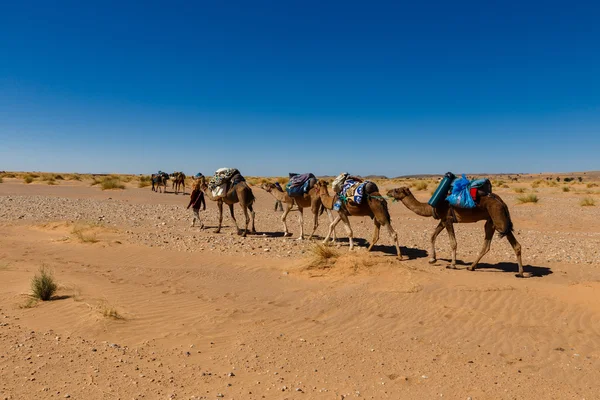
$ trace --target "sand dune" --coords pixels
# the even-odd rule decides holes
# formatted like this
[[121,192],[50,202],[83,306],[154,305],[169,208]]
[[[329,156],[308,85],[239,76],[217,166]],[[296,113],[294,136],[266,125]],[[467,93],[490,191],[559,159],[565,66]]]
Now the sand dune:
[[[272,212],[273,198],[256,186],[258,235],[240,239],[228,219],[221,235],[189,227],[190,214],[184,210],[189,197],[153,193],[147,188],[104,192],[80,182],[53,186],[24,184],[6,178],[0,190],[0,398],[145,399],[336,399],[347,398],[398,399],[432,398],[471,399],[594,399],[600,392],[600,220],[598,207],[579,207],[580,196],[553,188],[541,188],[539,205],[516,205],[516,195],[507,189],[497,191],[509,205],[523,253],[525,269],[535,275],[528,279],[515,279],[516,266],[513,251],[505,240],[494,239],[492,249],[476,272],[447,270],[445,260],[429,266],[426,251],[435,221],[417,216],[398,203],[389,204],[393,222],[409,260],[396,261],[390,238],[384,234],[374,252],[368,254],[362,241],[360,249],[348,254],[348,242],[340,241],[337,260],[310,267],[314,243],[281,238],[280,213]],[[25,309],[30,279],[42,264],[52,269],[60,285],[59,298]],[[474,260],[483,240],[483,224],[457,225],[458,257],[466,263]],[[371,238],[372,226],[369,218],[352,218],[356,238]],[[450,252],[446,233],[438,241],[438,257],[448,260]],[[215,226],[216,206],[209,201],[204,224]],[[293,233],[300,232],[293,214],[288,221]],[[324,215],[317,233],[323,237],[327,226]],[[417,195],[425,201],[428,192]]]

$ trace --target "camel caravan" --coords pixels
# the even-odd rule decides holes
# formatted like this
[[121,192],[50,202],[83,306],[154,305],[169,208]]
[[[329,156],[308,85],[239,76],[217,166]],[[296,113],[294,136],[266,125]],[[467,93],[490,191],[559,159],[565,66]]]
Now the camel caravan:
[[[328,230],[322,244],[328,244],[337,240],[335,227],[342,222],[347,232],[350,250],[354,249],[354,236],[349,217],[358,216],[369,216],[373,222],[373,235],[368,247],[369,252],[378,241],[381,227],[387,230],[393,241],[398,259],[403,259],[397,233],[393,228],[386,200],[400,201],[409,209],[418,215],[439,220],[431,236],[429,262],[434,264],[437,260],[435,246],[436,237],[445,229],[448,233],[453,254],[448,268],[456,269],[456,256],[457,244],[453,224],[485,221],[483,246],[476,259],[467,269],[473,271],[484,255],[489,252],[494,232],[498,232],[500,237],[506,237],[513,248],[517,259],[518,277],[531,276],[523,271],[521,256],[521,246],[513,234],[513,226],[508,207],[498,195],[492,193],[492,185],[488,179],[469,180],[463,175],[460,179],[451,173],[446,173],[428,203],[422,203],[415,198],[408,187],[393,188],[383,196],[374,182],[343,172],[331,182],[332,195],[329,191],[330,181],[319,179],[312,173],[289,173],[289,181],[284,188],[278,183],[263,182],[259,187],[274,197],[276,204],[282,204],[284,208],[281,218],[284,237],[291,237],[287,222],[288,214],[294,210],[298,211],[300,230],[299,240],[305,240],[304,223],[304,209],[310,209],[312,216],[312,227],[308,240],[312,239],[319,224],[319,217],[325,212],[329,219]],[[188,208],[193,207],[192,227],[197,221],[203,229],[198,210],[206,208],[204,196],[217,203],[219,214],[219,223],[215,233],[221,232],[223,216],[223,205],[227,204],[238,234],[245,237],[248,233],[256,234],[254,204],[256,198],[241,172],[234,168],[220,168],[208,181],[200,172],[193,177],[194,181]],[[169,175],[159,171],[152,179],[152,189],[158,191],[165,188]],[[179,171],[170,175],[176,192],[182,187],[185,194],[185,175]],[[245,216],[245,223],[243,229],[238,225],[234,213],[234,206],[238,202]]]

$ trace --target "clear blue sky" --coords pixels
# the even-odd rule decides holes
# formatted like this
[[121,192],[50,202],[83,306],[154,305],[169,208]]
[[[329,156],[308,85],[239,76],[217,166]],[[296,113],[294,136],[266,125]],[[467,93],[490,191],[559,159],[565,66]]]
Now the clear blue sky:
[[0,170],[23,170],[144,173],[160,170],[210,173],[222,166],[238,167],[245,175],[283,175],[290,171],[333,175],[343,171],[393,176],[413,173],[582,171],[600,168],[600,2],[452,1],[407,2],[325,1],[242,1],[94,2],[5,1],[0,8]]

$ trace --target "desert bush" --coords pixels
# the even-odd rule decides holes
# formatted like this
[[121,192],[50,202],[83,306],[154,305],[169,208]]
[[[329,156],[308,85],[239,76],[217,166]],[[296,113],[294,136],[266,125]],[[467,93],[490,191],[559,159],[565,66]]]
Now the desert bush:
[[339,256],[339,253],[334,249],[332,247],[321,244],[317,244],[310,249],[313,256],[319,261],[328,260]]
[[87,226],[81,224],[77,224],[72,228],[72,233],[80,242],[85,243],[96,243],[99,241],[95,234],[87,232],[93,227],[93,225]]
[[110,177],[106,177],[100,182],[102,191],[103,190],[121,189],[125,189],[125,185],[118,179],[120,178]]
[[523,193],[525,192],[525,188],[519,187],[515,188],[514,187],[514,191],[517,193]]
[[123,176],[113,176],[113,178],[119,179],[124,182],[127,183],[131,182],[134,178],[135,177],[130,175],[127,175]]
[[38,299],[44,301],[50,300],[57,291],[57,285],[55,281],[52,273],[45,267],[41,267],[36,275],[32,278],[31,283],[32,294],[33,298]]
[[510,188],[508,185],[504,184],[500,187],[508,189],[509,188]]
[[0,177],[0,183],[3,183],[3,177]]
[[582,206],[595,206],[595,199],[594,199],[590,197],[586,197],[586,198],[581,199],[580,204]]
[[67,176],[67,180],[70,180],[81,181],[82,179],[81,175],[77,174],[71,174]]
[[585,186],[588,188],[591,188],[598,187],[598,184],[594,183],[589,183]]
[[566,186],[565,185],[562,189],[563,192],[570,192],[570,188]]
[[104,301],[100,304],[99,309],[101,314],[106,318],[121,320],[125,318],[117,311],[115,307],[110,304],[106,301]]
[[536,194],[527,194],[529,195],[520,196],[516,199],[520,202],[518,203],[538,203],[539,199]]
[[566,178],[564,178],[564,182],[570,182],[574,180],[576,178],[568,177]]
[[533,182],[532,181],[531,187],[534,188],[538,188],[543,181],[541,180],[537,180]]
[[32,175],[26,175],[23,179],[24,183],[29,184],[33,182],[34,178]]
[[57,182],[54,180],[49,180],[48,182],[47,180],[47,185],[57,185]]
[[287,183],[289,180],[289,178],[285,177],[277,177],[276,180],[280,185],[288,184]]
[[426,190],[428,186],[427,182],[421,181],[417,181],[413,186],[417,191],[421,191]]
[[151,176],[147,175],[144,175],[139,177],[139,181],[138,186],[140,188],[146,187],[151,185],[152,181],[152,180]]

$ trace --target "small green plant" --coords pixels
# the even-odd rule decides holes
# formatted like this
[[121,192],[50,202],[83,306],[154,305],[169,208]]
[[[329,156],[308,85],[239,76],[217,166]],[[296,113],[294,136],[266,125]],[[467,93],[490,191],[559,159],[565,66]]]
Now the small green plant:
[[24,183],[28,184],[32,183],[34,179],[33,176],[29,175],[26,175],[23,180],[24,180]]
[[516,199],[520,202],[518,203],[538,203],[539,199],[536,194],[527,194],[529,195],[520,196]]
[[41,266],[37,274],[33,277],[31,282],[32,296],[34,299],[38,299],[42,301],[48,301],[53,297],[57,290],[57,285],[52,274],[46,266]]
[[525,192],[525,188],[519,187],[515,188],[514,187],[514,191],[517,193],[523,193]]
[[121,189],[125,189],[125,185],[118,179],[120,178],[111,177],[107,177],[101,181],[101,189],[104,190]]
[[562,189],[563,192],[570,192],[570,188],[566,186],[565,185]]
[[580,202],[580,205],[583,206],[595,206],[595,199],[594,199],[590,197],[585,197],[587,198],[583,198]]

